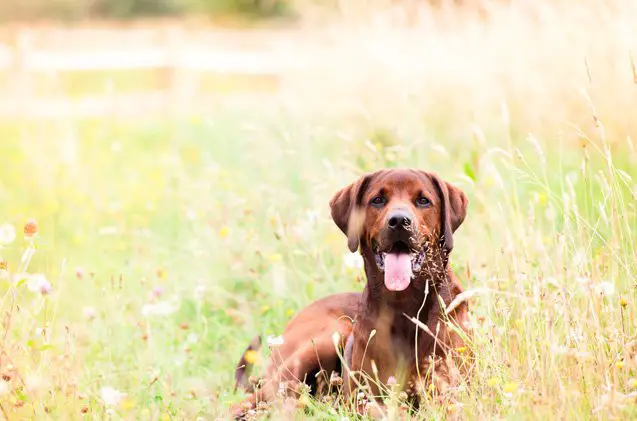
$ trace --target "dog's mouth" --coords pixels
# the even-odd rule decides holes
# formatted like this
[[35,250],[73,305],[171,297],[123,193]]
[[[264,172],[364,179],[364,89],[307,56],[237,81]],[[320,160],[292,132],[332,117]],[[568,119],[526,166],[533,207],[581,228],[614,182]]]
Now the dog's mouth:
[[402,291],[408,288],[413,277],[421,271],[425,258],[426,248],[422,247],[418,250],[413,250],[407,243],[398,240],[385,251],[380,250],[374,246],[374,254],[377,265],[380,271],[384,273],[384,282],[386,287],[391,291]]

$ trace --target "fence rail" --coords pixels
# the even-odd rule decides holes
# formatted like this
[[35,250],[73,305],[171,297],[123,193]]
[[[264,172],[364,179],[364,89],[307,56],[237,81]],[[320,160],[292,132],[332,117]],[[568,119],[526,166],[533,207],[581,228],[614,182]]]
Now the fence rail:
[[60,52],[31,52],[21,57],[9,52],[0,53],[0,69],[13,69],[17,67],[22,71],[49,71],[54,72],[100,70],[110,71],[115,70],[170,68],[255,75],[276,74],[298,67],[298,63],[269,52],[239,52],[225,51],[215,52],[208,49],[200,49],[174,53],[158,48],[148,48],[135,51],[119,51],[75,52],[70,53]]
[[[300,69],[305,63],[289,49],[281,49],[279,43],[272,41],[272,33],[264,34],[264,39],[260,40],[258,34],[253,34],[254,41],[248,43],[244,34],[221,32],[217,34],[213,31],[194,37],[173,31],[156,32],[154,38],[145,34],[144,43],[138,40],[127,45],[125,41],[127,35],[126,30],[115,30],[112,43],[105,42],[104,30],[98,32],[99,41],[94,49],[87,48],[87,41],[72,40],[72,30],[66,35],[68,42],[56,32],[57,42],[44,42],[39,45],[29,33],[17,36],[13,45],[0,44],[0,74],[6,75],[5,93],[0,88],[0,118],[13,118],[20,116],[43,118],[71,115],[82,116],[98,116],[116,113],[132,116],[171,108],[171,103],[178,97],[198,95],[197,89],[192,89],[192,73],[280,78],[286,72]],[[57,97],[38,97],[32,88],[38,73],[56,75],[68,72],[84,72],[97,71],[110,72],[127,70],[168,71],[159,88],[152,91],[140,91],[79,98]],[[205,98],[187,98],[193,104],[211,102]],[[79,35],[90,37],[90,32],[83,31]],[[42,41],[43,35],[37,34]]]

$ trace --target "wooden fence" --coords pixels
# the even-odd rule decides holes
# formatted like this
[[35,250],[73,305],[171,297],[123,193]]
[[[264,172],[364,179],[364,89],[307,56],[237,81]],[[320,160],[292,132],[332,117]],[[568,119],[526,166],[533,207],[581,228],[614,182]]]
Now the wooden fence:
[[[46,34],[30,31],[21,32],[9,43],[0,44],[0,118],[32,117],[39,118],[53,118],[63,116],[82,117],[112,115],[132,116],[160,110],[187,110],[208,104],[220,95],[233,94],[232,89],[199,89],[201,79],[238,77],[270,80],[269,87],[273,90],[283,74],[301,67],[303,62],[287,48],[281,48],[281,35],[272,32],[252,33],[221,31],[200,32],[193,36],[181,31],[167,30],[146,31],[146,36],[133,36],[124,29],[112,31],[77,31],[57,32],[47,40]],[[106,93],[70,95],[54,82],[65,75],[99,73],[108,80],[110,74],[128,71],[141,72],[149,78],[159,71],[162,76],[156,86],[118,92],[117,86]],[[95,41],[94,46],[90,43],[91,36]]]

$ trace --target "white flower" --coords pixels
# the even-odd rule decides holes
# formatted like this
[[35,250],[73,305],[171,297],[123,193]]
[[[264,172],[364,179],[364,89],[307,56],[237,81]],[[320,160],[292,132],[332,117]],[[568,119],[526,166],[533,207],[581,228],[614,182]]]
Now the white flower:
[[605,281],[600,283],[594,286],[595,290],[599,295],[608,296],[608,297],[613,295],[615,291],[615,285],[611,282]]
[[198,336],[194,333],[190,333],[187,337],[186,339],[186,343],[189,344],[194,344],[198,342],[199,340]]
[[16,236],[16,231],[14,226],[10,224],[2,224],[4,225],[0,225],[0,245],[5,244],[9,244],[13,242],[15,240]]
[[100,397],[105,404],[110,406],[114,406],[118,405],[121,400],[127,395],[111,387],[103,387],[100,391]]
[[28,389],[33,393],[37,393],[43,391],[47,387],[45,380],[36,374],[28,374],[25,379],[25,384]]
[[206,290],[206,286],[201,282],[195,287],[194,292],[195,299],[199,301],[203,299],[205,295]]
[[270,346],[274,346],[274,347],[282,345],[284,342],[284,338],[281,336],[273,337],[275,336],[269,336],[267,339],[268,345]]
[[363,267],[363,260],[362,256],[358,253],[348,253],[343,256],[343,264],[348,268],[350,268],[359,269]]
[[83,313],[84,317],[90,320],[94,319],[96,316],[96,312],[94,308],[90,307],[84,307],[83,309]]
[[318,210],[307,210],[306,213],[307,220],[311,225],[315,224],[318,220],[320,214]]
[[42,295],[46,295],[50,293],[52,289],[50,282],[46,278],[43,274],[36,274],[28,275],[26,281],[28,289],[33,292],[38,292],[42,294]]
[[143,316],[162,315],[169,315],[176,312],[178,308],[178,306],[171,302],[163,301],[164,302],[159,302],[155,304],[148,304],[143,306],[141,311]]
[[10,385],[9,383],[5,381],[0,379],[0,397],[8,395],[11,391]]

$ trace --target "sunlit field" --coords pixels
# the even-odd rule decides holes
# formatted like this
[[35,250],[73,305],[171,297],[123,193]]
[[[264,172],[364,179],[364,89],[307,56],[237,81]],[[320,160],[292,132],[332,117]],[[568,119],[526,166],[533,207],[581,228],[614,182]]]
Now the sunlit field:
[[[363,289],[362,261],[348,252],[346,239],[330,219],[328,203],[334,193],[363,173],[385,167],[414,167],[436,172],[465,191],[470,201],[467,218],[456,234],[452,263],[464,287],[470,290],[476,364],[474,376],[452,401],[432,402],[420,410],[419,419],[632,419],[637,417],[637,224],[636,206],[637,184],[637,3],[630,1],[485,2],[484,8],[433,8],[408,2],[403,6],[341,2],[339,17],[326,21],[308,8],[308,18],[287,31],[280,46],[299,66],[274,78],[199,77],[185,95],[162,97],[165,107],[145,113],[142,105],[128,112],[86,116],[71,109],[41,117],[11,113],[0,118],[0,419],[72,419],[209,420],[228,417],[228,406],[244,396],[234,392],[234,369],[243,350],[256,334],[277,336],[297,310],[328,293]],[[130,92],[141,86],[162,87],[163,76],[122,71],[110,74],[31,75],[32,90],[69,98],[101,92]],[[305,398],[296,419],[355,419],[347,410]],[[5,73],[0,78],[4,101],[20,99],[15,74]],[[267,363],[268,349],[259,352],[258,368]]]

